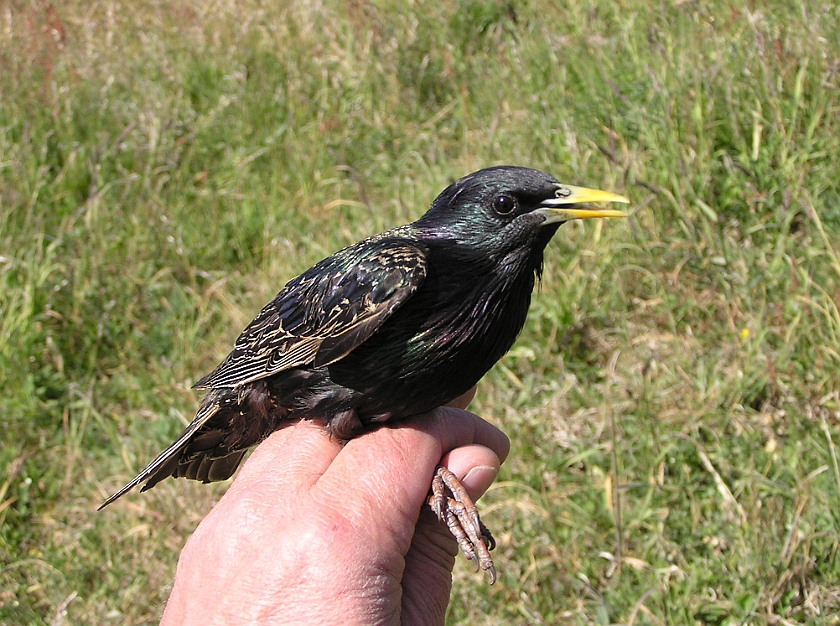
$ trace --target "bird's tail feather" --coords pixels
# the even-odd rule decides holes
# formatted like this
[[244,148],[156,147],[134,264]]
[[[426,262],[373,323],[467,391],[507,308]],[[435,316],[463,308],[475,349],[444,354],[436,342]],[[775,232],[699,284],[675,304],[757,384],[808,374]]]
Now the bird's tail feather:
[[191,439],[200,428],[221,409],[221,391],[212,391],[205,398],[194,419],[177,439],[163,451],[142,471],[123,487],[104,501],[96,510],[101,510],[144,481],[148,481],[141,490],[144,491],[154,486],[157,482],[171,475],[178,465],[181,451],[189,444]]

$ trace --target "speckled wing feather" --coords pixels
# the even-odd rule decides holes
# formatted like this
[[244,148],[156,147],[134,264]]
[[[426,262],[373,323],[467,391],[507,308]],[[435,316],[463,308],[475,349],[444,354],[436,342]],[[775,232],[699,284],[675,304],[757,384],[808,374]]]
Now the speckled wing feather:
[[373,334],[392,313],[414,293],[426,275],[426,260],[424,252],[417,243],[387,235],[378,237],[377,246],[370,246],[370,239],[338,252],[289,282],[246,328],[237,340],[233,350],[217,368],[195,384],[196,388],[231,388],[240,386],[290,368],[311,365],[315,367],[325,366],[343,357]]

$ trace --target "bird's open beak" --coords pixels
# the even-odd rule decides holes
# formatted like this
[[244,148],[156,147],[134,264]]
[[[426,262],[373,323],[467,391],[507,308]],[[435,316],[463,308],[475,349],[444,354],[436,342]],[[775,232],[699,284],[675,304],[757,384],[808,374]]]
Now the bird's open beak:
[[571,219],[626,217],[627,213],[622,211],[611,209],[583,208],[579,205],[600,202],[607,202],[630,203],[627,198],[610,192],[567,185],[559,185],[554,198],[550,198],[543,201],[534,212],[541,215],[545,216],[545,224],[567,221]]

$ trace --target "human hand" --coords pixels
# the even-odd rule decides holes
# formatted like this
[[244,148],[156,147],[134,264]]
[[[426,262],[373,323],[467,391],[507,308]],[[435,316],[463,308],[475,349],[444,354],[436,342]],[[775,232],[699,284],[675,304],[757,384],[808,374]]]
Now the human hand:
[[161,624],[443,624],[451,587],[451,575],[458,543],[425,503],[435,466],[443,464],[460,478],[473,500],[490,486],[510,448],[505,434],[465,409],[474,394],[474,389],[445,407],[360,436],[342,446],[317,425],[303,421],[274,433],[255,450],[227,492],[190,537],[180,557],[174,584]]

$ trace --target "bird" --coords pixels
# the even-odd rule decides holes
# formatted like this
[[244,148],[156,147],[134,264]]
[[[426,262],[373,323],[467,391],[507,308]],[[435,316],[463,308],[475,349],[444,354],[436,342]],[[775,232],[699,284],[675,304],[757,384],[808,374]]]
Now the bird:
[[[430,411],[468,392],[511,347],[524,325],[536,282],[541,278],[545,248],[562,223],[575,219],[625,217],[623,211],[590,207],[593,202],[629,203],[628,199],[614,193],[564,184],[542,171],[518,166],[496,166],[470,173],[449,185],[418,220],[370,237],[342,249],[289,281],[244,329],[227,356],[214,370],[196,382],[194,388],[207,390],[194,418],[181,435],[132,480],[102,503],[101,510],[138,485],[147,491],[167,477],[183,477],[208,483],[230,478],[250,448],[291,420],[316,420],[336,440],[347,441],[375,428]],[[458,479],[441,465],[434,475],[428,502],[439,519],[449,527],[466,556],[496,580],[490,551],[495,543]]]

